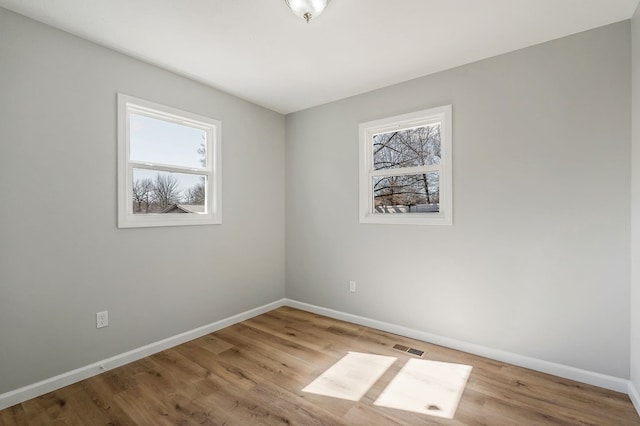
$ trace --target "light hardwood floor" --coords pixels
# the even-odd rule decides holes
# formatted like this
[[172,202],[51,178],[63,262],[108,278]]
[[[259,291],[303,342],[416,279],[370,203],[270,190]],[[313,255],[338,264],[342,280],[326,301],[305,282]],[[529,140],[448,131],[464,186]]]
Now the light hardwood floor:
[[[640,425],[640,419],[626,395],[521,368],[484,358],[290,308],[283,307],[187,343],[4,410],[0,411],[0,425],[129,425],[180,425],[201,424],[222,425],[245,424],[347,425],[538,425],[547,424]],[[426,350],[425,359],[471,365],[473,369],[453,420],[449,420],[376,406],[372,403],[411,356],[391,349],[395,343]],[[397,361],[357,403],[303,392],[303,388],[345,355],[349,350],[398,357]]]

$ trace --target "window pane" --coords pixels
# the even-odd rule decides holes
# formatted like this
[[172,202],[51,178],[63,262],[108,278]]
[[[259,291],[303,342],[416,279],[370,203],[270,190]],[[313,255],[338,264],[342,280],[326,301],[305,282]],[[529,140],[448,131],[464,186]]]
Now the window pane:
[[206,197],[206,176],[141,169],[133,168],[133,193],[132,206],[134,214],[159,213],[206,213],[205,201]]
[[374,207],[376,213],[426,213],[439,212],[439,172],[430,172],[423,174],[393,176],[373,177]]
[[204,130],[132,113],[129,115],[130,125],[130,161],[135,161],[192,168],[202,168],[206,166],[206,149],[207,143],[205,130]]
[[373,136],[373,153],[374,169],[376,170],[429,165],[436,165],[440,164],[441,158],[441,152],[440,123],[432,125],[380,134]]

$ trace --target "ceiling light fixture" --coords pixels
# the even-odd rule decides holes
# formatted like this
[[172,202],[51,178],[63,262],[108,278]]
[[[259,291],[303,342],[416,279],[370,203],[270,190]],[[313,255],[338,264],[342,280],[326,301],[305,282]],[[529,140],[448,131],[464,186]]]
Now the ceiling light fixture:
[[293,12],[293,13],[309,22],[312,17],[316,17],[320,15],[326,7],[330,0],[285,0],[285,2],[288,6]]

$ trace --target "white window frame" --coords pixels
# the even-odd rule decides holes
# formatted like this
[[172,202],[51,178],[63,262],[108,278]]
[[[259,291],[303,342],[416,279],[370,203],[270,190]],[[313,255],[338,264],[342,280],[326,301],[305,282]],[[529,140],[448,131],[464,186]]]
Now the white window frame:
[[[359,126],[359,223],[374,224],[404,224],[427,225],[452,225],[453,204],[452,189],[452,105],[438,107],[362,123]],[[424,166],[379,170],[374,170],[373,157],[373,137],[378,134],[418,127],[427,126],[435,123],[441,123],[441,164],[432,166]],[[439,198],[439,212],[421,213],[399,213],[393,214],[376,212],[374,208],[373,177],[378,176],[392,176],[431,172],[438,171],[440,179]]]
[[[221,122],[217,120],[131,96],[119,93],[117,97],[118,111],[118,228],[222,224],[222,215]],[[202,168],[191,168],[172,165],[132,161],[130,157],[130,122],[129,118],[132,113],[204,130],[206,134],[206,166]],[[133,168],[137,168],[206,176],[205,201],[206,213],[175,214],[133,214],[133,172]]]

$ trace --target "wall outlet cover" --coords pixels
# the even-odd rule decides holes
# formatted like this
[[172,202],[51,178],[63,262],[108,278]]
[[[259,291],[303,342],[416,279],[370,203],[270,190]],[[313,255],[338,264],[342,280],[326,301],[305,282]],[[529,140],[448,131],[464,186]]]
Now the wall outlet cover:
[[100,328],[107,327],[108,325],[108,311],[102,311],[96,313],[96,328]]

